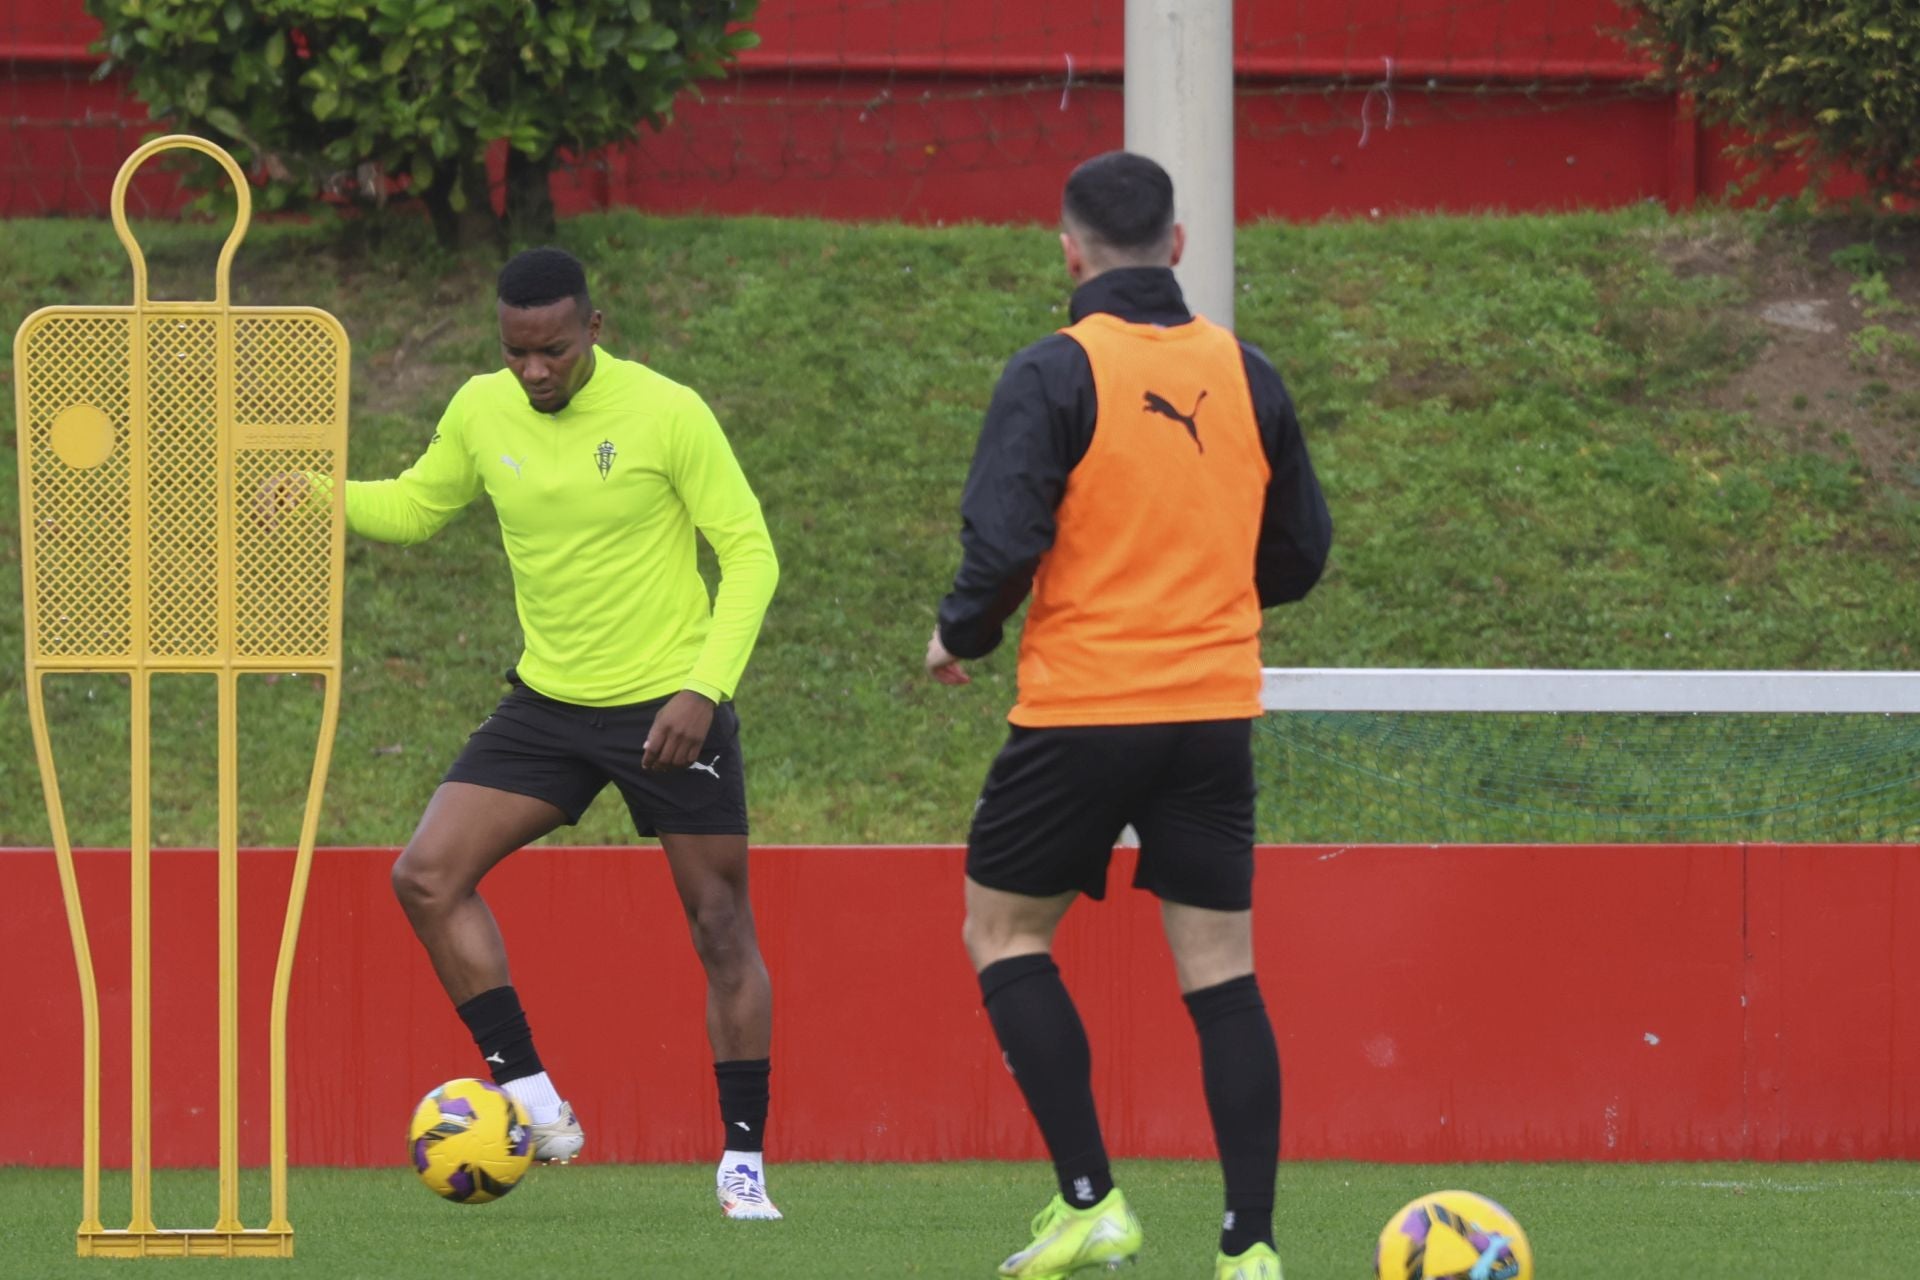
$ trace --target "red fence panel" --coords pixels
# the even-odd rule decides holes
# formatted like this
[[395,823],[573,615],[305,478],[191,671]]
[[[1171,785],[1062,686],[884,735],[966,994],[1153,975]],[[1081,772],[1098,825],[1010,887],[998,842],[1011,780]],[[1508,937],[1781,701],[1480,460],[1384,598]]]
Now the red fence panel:
[[[625,205],[665,212],[1020,222],[1053,219],[1064,173],[1086,155],[1121,145],[1124,0],[889,0],[763,0],[754,24],[762,42],[729,78],[682,98],[670,127],[589,158],[555,184],[563,213]],[[1609,207],[1655,198],[1681,206],[1742,176],[1670,97],[1638,87],[1646,64],[1619,39],[1628,20],[1613,0],[1295,0],[1238,5],[1234,52],[1239,94],[1236,202],[1240,218]],[[97,83],[86,47],[98,28],[77,0],[0,0],[0,215],[103,212],[117,164],[151,127],[117,78]],[[176,210],[181,196],[171,186],[141,187],[133,204],[143,213]],[[1749,195],[1797,190],[1805,175],[1787,171]]]
[[1754,1101],[1781,1159],[1886,1159],[1912,1152],[1920,1127],[1920,938],[1911,926],[1920,911],[1920,862],[1905,848],[1755,846],[1749,851],[1751,950],[1766,966],[1774,999],[1759,1002],[1753,1060],[1769,1072],[1768,1095]]
[[[1899,927],[1920,912],[1920,848],[1643,845],[1609,847],[1299,847],[1262,849],[1255,920],[1262,979],[1283,1051],[1286,1157],[1404,1160],[1920,1159],[1920,932]],[[776,987],[773,1152],[777,1159],[912,1160],[1040,1156],[1041,1148],[991,1039],[959,941],[961,852],[951,848],[756,849],[755,907]],[[487,882],[545,1061],[588,1125],[592,1159],[644,1161],[707,1159],[719,1138],[699,973],[662,858],[643,848],[524,851]],[[303,1164],[369,1165],[399,1160],[410,1106],[432,1084],[482,1067],[388,891],[389,850],[323,850],[318,856],[296,972],[290,1046],[292,1159]],[[1057,951],[1094,1043],[1095,1084],[1113,1151],[1123,1156],[1207,1156],[1211,1145],[1194,1044],[1150,898],[1118,888],[1111,902],[1074,911]],[[0,935],[8,940],[10,1052],[0,1059],[0,1164],[73,1165],[80,1159],[80,1025],[71,953],[50,852],[0,852]],[[155,855],[155,1153],[161,1164],[211,1164],[215,1152],[213,859],[203,852]],[[105,1012],[105,1160],[125,1161],[127,988],[125,854],[88,851],[80,863]],[[243,1104],[264,1099],[264,1015],[288,855],[250,852],[243,860]],[[264,1160],[264,1115],[248,1113],[244,1158]]]

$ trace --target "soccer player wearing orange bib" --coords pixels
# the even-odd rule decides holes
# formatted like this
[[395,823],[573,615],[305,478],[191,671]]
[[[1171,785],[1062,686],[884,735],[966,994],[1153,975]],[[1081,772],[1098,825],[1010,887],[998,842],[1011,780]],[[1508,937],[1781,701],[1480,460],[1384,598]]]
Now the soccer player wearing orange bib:
[[1103,897],[1112,846],[1129,823],[1142,839],[1135,884],[1160,898],[1165,932],[1200,1042],[1206,1096],[1224,1174],[1226,1209],[1215,1273],[1220,1280],[1280,1280],[1272,1223],[1279,1142],[1280,1072],[1276,1042],[1254,974],[1251,922],[1254,816],[1251,724],[1261,713],[1260,610],[1303,597],[1321,577],[1332,525],[1283,381],[1261,352],[1187,309],[1172,270],[1185,246],[1168,174],[1150,159],[1116,151],[1083,163],[1065,184],[1061,243],[1074,290],[1070,327],[1023,350],[1008,363],[993,394],[961,501],[963,559],[925,655],[929,674],[948,685],[968,682],[958,660],[986,655],[1001,641],[1003,623],[1030,593],[1009,739],[989,771],[968,838],[965,940],[995,1034],[1048,1145],[1060,1192],[1033,1222],[1034,1240],[999,1266],[1001,1276],[1049,1280],[1132,1257],[1142,1245],[1140,1224],[1113,1183],[1091,1091],[1089,1042],[1050,953],[1056,927],[1077,896]]

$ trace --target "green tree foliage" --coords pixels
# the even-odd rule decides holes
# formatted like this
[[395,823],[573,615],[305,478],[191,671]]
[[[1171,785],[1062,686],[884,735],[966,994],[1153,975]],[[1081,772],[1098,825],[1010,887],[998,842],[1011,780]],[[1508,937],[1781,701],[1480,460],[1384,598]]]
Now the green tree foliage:
[[379,201],[400,190],[427,203],[444,244],[501,234],[488,191],[485,159],[491,143],[508,143],[506,229],[517,239],[545,239],[553,227],[548,179],[560,152],[581,155],[668,120],[676,97],[696,79],[721,76],[737,53],[758,41],[739,25],[752,17],[759,0],[87,0],[86,9],[103,23],[107,66],[127,69],[134,90],[169,127],[215,138],[271,179],[265,201],[282,206],[330,185]]
[[1751,156],[1796,155],[1819,167],[1851,169],[1865,176],[1876,196],[1920,194],[1920,18],[1920,0],[1641,0],[1635,40],[1660,60],[1670,84],[1694,93],[1704,120],[1733,126],[1753,139],[1746,149]]

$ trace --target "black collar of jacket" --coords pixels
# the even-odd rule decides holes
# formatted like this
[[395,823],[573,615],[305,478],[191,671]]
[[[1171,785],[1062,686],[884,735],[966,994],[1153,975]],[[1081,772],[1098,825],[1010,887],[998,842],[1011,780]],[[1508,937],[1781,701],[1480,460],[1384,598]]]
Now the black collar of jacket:
[[1126,267],[1105,271],[1079,286],[1071,296],[1070,317],[1076,323],[1094,313],[1111,313],[1130,323],[1170,326],[1191,322],[1192,317],[1172,269],[1161,267]]

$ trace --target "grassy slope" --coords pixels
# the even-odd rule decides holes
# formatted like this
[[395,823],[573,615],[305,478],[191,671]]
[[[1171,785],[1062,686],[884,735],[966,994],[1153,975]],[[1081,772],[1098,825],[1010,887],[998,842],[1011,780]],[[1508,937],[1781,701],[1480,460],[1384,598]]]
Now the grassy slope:
[[[722,1223],[713,1209],[704,1166],[583,1167],[533,1171],[526,1186],[492,1206],[460,1207],[438,1203],[404,1171],[295,1170],[290,1191],[298,1254],[292,1264],[302,1276],[405,1277],[480,1270],[498,1275],[875,1277],[984,1278],[1003,1254],[1024,1243],[1025,1220],[1051,1188],[1043,1167],[996,1164],[779,1166],[770,1182],[788,1220],[763,1226]],[[1628,1274],[1698,1280],[1802,1280],[1815,1275],[1884,1280],[1907,1273],[1898,1242],[1906,1238],[1920,1181],[1911,1165],[1501,1165],[1416,1167],[1325,1163],[1282,1166],[1277,1223],[1287,1275],[1297,1280],[1369,1275],[1375,1234],[1397,1206],[1426,1190],[1465,1185],[1499,1199],[1517,1214],[1535,1249],[1538,1274],[1557,1280],[1601,1280]],[[1209,1165],[1127,1160],[1115,1168],[1148,1233],[1138,1280],[1207,1274],[1218,1216],[1218,1172]],[[77,1172],[0,1169],[11,1257],[35,1276],[95,1274],[101,1263],[69,1256],[80,1201]],[[198,1225],[214,1201],[210,1174],[165,1174],[155,1206],[164,1222]],[[124,1216],[124,1193],[108,1188],[104,1217]]]
[[[1870,479],[1843,439],[1816,450],[1711,407],[1704,391],[1752,355],[1751,269],[1675,273],[1676,246],[1730,244],[1737,264],[1766,229],[1757,216],[1673,221],[1639,210],[1623,214],[1254,227],[1242,232],[1239,329],[1271,354],[1292,385],[1339,525],[1333,570],[1309,602],[1268,616],[1267,660],[1297,664],[1912,668],[1917,602],[1905,585],[1920,518],[1910,490]],[[1065,289],[1050,236],[1034,229],[865,227],[786,221],[661,220],[617,213],[569,222],[564,240],[592,263],[612,350],[640,357],[709,396],[761,494],[784,562],[783,584],[739,699],[748,734],[756,830],[763,841],[955,841],[1012,695],[1010,651],[978,665],[975,685],[958,693],[922,681],[917,666],[935,604],[956,559],[954,507],[982,404],[1005,355],[1062,322]],[[346,700],[322,840],[397,844],[465,733],[490,707],[517,643],[505,563],[485,504],[421,548],[350,545]],[[352,474],[383,477],[406,465],[459,380],[494,363],[486,263],[448,261],[404,227],[374,245],[326,229],[256,228],[241,255],[240,300],[318,304],[342,317],[355,343]],[[0,844],[47,839],[20,684],[18,556],[11,393],[0,399]],[[0,238],[0,319],[9,330],[35,305],[125,299],[125,261],[104,224],[20,222]],[[125,695],[105,680],[67,680],[56,700],[56,724],[105,736],[83,756],[74,731],[66,782],[79,839],[123,843],[124,753],[112,742]],[[289,681],[249,732],[246,839],[287,840],[313,700]],[[155,830],[165,844],[210,841],[208,697],[175,693]],[[168,225],[142,232],[158,278],[201,279],[206,230]],[[605,797],[568,841],[626,840],[625,814]]]

